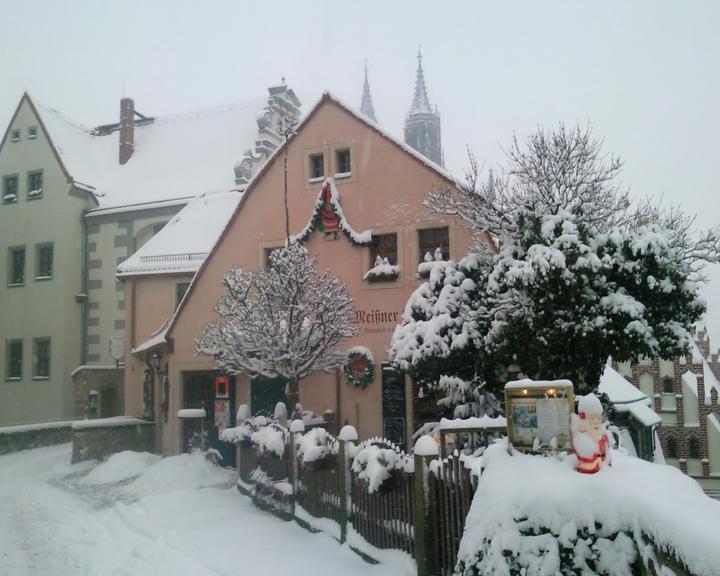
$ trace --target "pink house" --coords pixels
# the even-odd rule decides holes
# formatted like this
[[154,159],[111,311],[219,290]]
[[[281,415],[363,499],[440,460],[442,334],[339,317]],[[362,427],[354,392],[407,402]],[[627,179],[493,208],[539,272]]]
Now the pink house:
[[[427,194],[434,186],[456,186],[454,180],[439,167],[384,132],[377,125],[349,108],[327,93],[302,122],[289,142],[278,150],[248,186],[235,208],[212,220],[214,243],[196,273],[191,268],[125,275],[127,349],[125,377],[126,404],[128,415],[144,411],[143,384],[147,371],[157,376],[145,388],[145,400],[150,397],[163,453],[172,454],[184,450],[183,422],[175,416],[180,409],[205,407],[207,427],[215,434],[214,423],[222,424],[222,414],[215,415],[217,376],[211,359],[194,355],[194,341],[214,316],[213,307],[222,292],[221,279],[234,265],[257,270],[265,266],[270,250],[283,245],[286,236],[283,203],[284,157],[287,152],[290,233],[299,236],[316,258],[320,269],[328,268],[346,283],[355,300],[358,335],[345,343],[345,347],[364,346],[372,352],[375,367],[373,381],[364,389],[347,384],[340,369],[334,374],[321,373],[302,380],[300,396],[304,409],[320,414],[331,411],[338,424],[355,424],[361,437],[384,435],[402,443],[408,440],[420,419],[416,389],[410,378],[385,365],[390,338],[412,291],[423,281],[417,267],[427,256],[457,260],[466,254],[474,239],[457,219],[438,216],[422,206]],[[270,410],[283,395],[283,383],[242,374],[229,378],[228,400],[224,403],[230,425],[238,404],[249,404],[253,413]],[[325,226],[312,225],[317,206],[323,197],[323,189],[339,203],[339,229],[334,232],[331,212]],[[379,278],[369,273],[379,257],[388,261],[382,269],[390,274]],[[191,284],[174,311],[179,287],[193,277]]]

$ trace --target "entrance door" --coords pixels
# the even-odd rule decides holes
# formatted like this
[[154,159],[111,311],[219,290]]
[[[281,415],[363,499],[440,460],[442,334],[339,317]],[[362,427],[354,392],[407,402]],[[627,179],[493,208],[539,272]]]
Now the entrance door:
[[[203,371],[201,372],[187,372],[183,374],[184,390],[184,399],[183,404],[184,408],[204,408],[206,413],[203,426],[208,438],[208,446],[217,449],[223,457],[223,465],[233,465],[235,452],[230,445],[219,440],[219,431],[215,424],[215,377],[222,375],[217,371]],[[231,377],[228,402],[229,418],[228,427],[235,426],[235,384],[234,377]],[[200,431],[194,429],[190,421],[185,421],[183,428],[183,446],[186,451],[190,445],[193,434]]]
[[406,438],[406,407],[404,374],[385,362],[382,366],[382,388],[383,410],[383,436],[405,450]]
[[268,417],[272,417],[274,413],[275,407],[278,402],[284,402],[288,410],[288,414],[291,415],[295,407],[287,406],[287,398],[285,394],[285,390],[287,385],[287,380],[283,378],[269,378],[259,375],[255,375],[251,380],[251,410],[253,415],[263,415]]

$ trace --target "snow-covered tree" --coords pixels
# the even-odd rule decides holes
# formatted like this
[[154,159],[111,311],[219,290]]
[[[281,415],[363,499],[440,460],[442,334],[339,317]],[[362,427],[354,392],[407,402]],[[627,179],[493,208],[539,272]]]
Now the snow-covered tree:
[[[608,355],[622,361],[644,355],[670,357],[679,354],[691,341],[687,330],[705,311],[693,281],[702,277],[703,263],[719,261],[720,235],[715,228],[695,236],[691,219],[677,210],[665,211],[647,201],[636,206],[627,191],[615,184],[621,165],[620,160],[605,157],[589,130],[561,126],[554,132],[537,131],[523,148],[516,140],[508,153],[509,167],[504,176],[480,183],[478,166],[472,156],[467,188],[435,190],[429,194],[427,205],[439,213],[456,215],[474,230],[489,233],[484,246],[457,265],[449,263],[415,291],[392,341],[391,357],[400,365],[439,381],[439,375],[458,376],[467,382],[472,371],[475,384],[500,385],[513,363],[528,377],[547,379],[568,378],[590,389],[597,384]],[[462,285],[466,276],[472,278],[472,284]]]
[[223,279],[225,290],[215,307],[218,318],[207,325],[201,337],[195,344],[196,353],[213,357],[219,369],[232,373],[244,371],[274,378],[279,376],[288,380],[287,396],[291,406],[299,401],[299,385],[302,378],[316,371],[332,371],[341,365],[345,356],[339,345],[341,341],[356,334],[353,322],[354,309],[353,300],[344,284],[328,272],[319,273],[314,259],[302,245],[294,243],[272,252],[268,269],[260,271],[246,270],[240,267],[232,269]]

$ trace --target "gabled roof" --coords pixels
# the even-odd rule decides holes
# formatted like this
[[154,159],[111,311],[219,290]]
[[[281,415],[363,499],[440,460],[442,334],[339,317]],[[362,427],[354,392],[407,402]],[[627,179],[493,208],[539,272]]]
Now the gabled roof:
[[227,190],[236,184],[233,168],[241,159],[245,150],[253,147],[258,136],[258,118],[262,115],[269,100],[266,96],[247,101],[183,114],[156,117],[153,121],[134,126],[134,151],[129,161],[121,166],[118,161],[118,132],[112,132],[102,135],[88,127],[74,121],[55,109],[41,104],[36,106],[50,140],[69,176],[80,186],[92,191],[102,208],[192,196],[204,191]]
[[118,277],[149,274],[172,274],[196,272],[218,239],[223,228],[234,212],[243,194],[235,189],[225,192],[203,193],[192,200],[178,213],[154,236],[130,257],[117,267]]
[[176,323],[189,299],[205,267],[220,244],[237,217],[247,199],[277,158],[281,156],[285,149],[297,136],[314,116],[325,106],[332,105],[347,113],[370,128],[420,163],[436,173],[440,179],[451,186],[459,186],[458,182],[445,170],[406,144],[392,136],[364,115],[356,111],[326,91],[321,98],[311,109],[298,125],[293,136],[281,145],[255,175],[249,183],[242,198],[231,217],[227,222],[220,235],[192,281],[172,319],[166,333],[166,337],[172,337],[172,332]]

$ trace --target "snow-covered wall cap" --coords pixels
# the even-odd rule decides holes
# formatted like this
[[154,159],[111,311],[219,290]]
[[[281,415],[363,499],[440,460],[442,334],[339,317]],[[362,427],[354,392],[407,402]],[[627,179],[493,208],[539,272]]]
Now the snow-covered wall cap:
[[416,442],[414,448],[414,454],[420,456],[435,456],[439,455],[439,449],[437,444],[432,436],[426,435],[422,435]]
[[439,429],[442,430],[464,429],[479,428],[477,429],[500,428],[507,428],[507,421],[503,416],[491,417],[486,415],[481,417],[459,418],[449,419],[441,418]]
[[177,412],[177,417],[183,419],[202,418],[206,418],[206,411],[202,407],[198,409],[182,409]]
[[573,388],[573,383],[568,380],[559,380],[547,381],[526,379],[507,382],[504,388],[505,390],[520,389],[545,388],[551,387],[558,388]]
[[293,433],[304,433],[305,431],[305,425],[302,419],[296,419],[291,422],[290,427],[290,432]]
[[357,441],[358,437],[358,433],[354,426],[350,425],[346,425],[339,431],[338,439],[344,441]]

